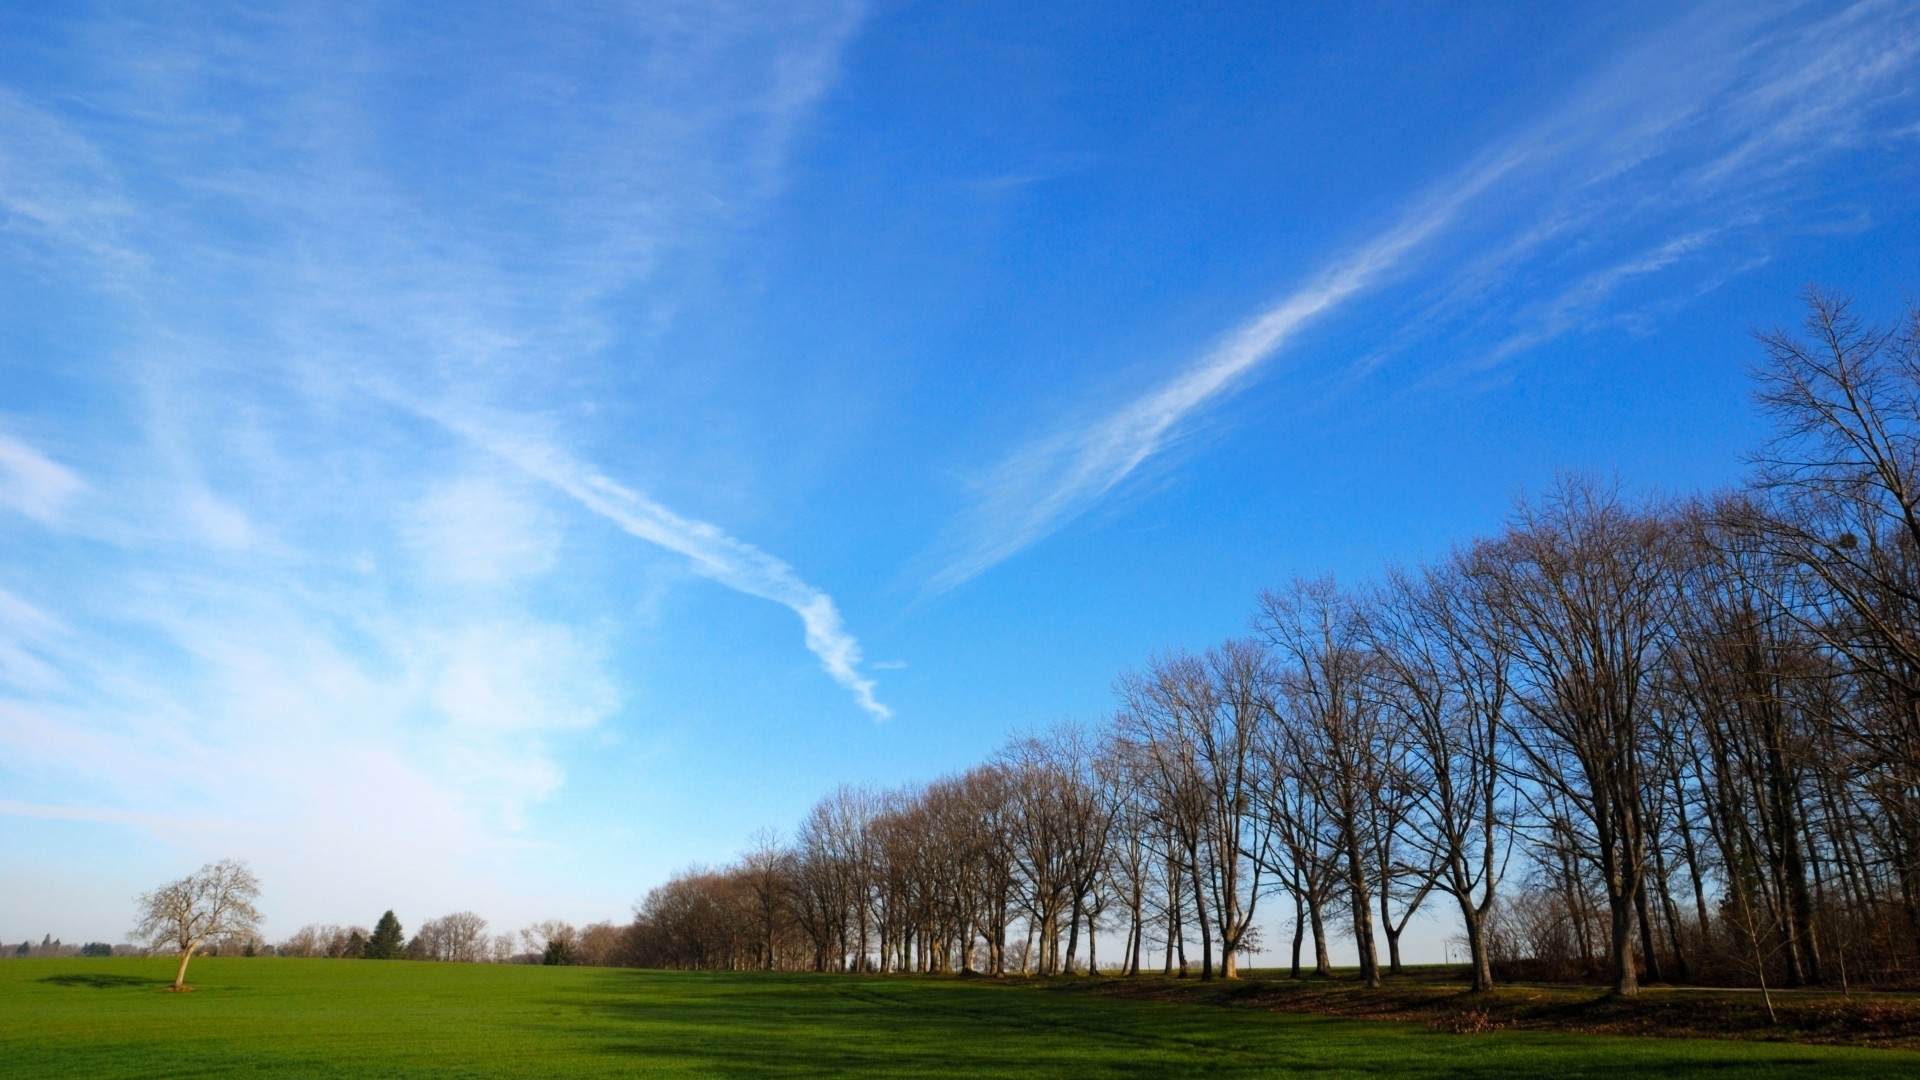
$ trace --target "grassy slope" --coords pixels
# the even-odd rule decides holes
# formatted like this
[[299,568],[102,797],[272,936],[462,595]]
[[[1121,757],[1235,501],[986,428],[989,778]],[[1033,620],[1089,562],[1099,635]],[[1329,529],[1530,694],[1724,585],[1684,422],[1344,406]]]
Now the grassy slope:
[[1775,1075],[1920,1077],[1920,1055],[1901,1052],[1738,1042],[1606,1038],[1525,1031],[1458,1037],[1416,1026],[1160,1003],[962,981],[632,972],[619,970],[262,959],[204,959],[193,964],[190,996],[162,993],[171,971],[166,960],[0,961],[0,1075],[44,1077],[276,1075],[489,1077],[498,1076],[1258,1076],[1308,1069],[1320,1075],[1457,1076]]

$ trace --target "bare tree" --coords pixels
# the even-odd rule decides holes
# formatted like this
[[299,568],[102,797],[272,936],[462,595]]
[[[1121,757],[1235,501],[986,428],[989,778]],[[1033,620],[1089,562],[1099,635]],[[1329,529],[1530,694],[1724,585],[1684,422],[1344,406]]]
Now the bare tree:
[[300,929],[276,946],[275,953],[283,957],[319,957],[327,955],[327,937],[339,928],[309,924]]
[[1493,976],[1485,928],[1510,843],[1514,813],[1505,790],[1506,716],[1512,647],[1504,622],[1485,601],[1473,554],[1463,554],[1438,569],[1390,573],[1369,621],[1369,635],[1387,686],[1386,702],[1401,713],[1409,751],[1405,762],[1412,815],[1406,843],[1423,857],[1430,880],[1456,900],[1469,950],[1475,992],[1492,989]]
[[1100,756],[1103,764],[1100,774],[1112,805],[1110,866],[1116,897],[1127,912],[1129,923],[1123,951],[1122,970],[1128,976],[1139,976],[1147,931],[1149,898],[1160,886],[1164,857],[1154,844],[1155,830],[1153,806],[1143,787],[1132,780],[1140,765],[1132,758],[1132,747],[1115,733],[1110,733]]
[[1351,908],[1352,933],[1359,955],[1361,977],[1370,988],[1382,985],[1372,917],[1373,890],[1381,885],[1376,858],[1376,823],[1389,780],[1381,773],[1382,707],[1370,683],[1374,661],[1368,650],[1359,613],[1329,578],[1316,581],[1296,581],[1288,591],[1263,593],[1255,625],[1280,655],[1279,683],[1288,720],[1286,752],[1299,762],[1298,779],[1325,819],[1344,871],[1344,889]]
[[1202,979],[1213,977],[1213,946],[1217,934],[1223,978],[1236,978],[1243,939],[1251,929],[1267,866],[1273,824],[1258,806],[1267,760],[1260,752],[1263,731],[1270,719],[1274,677],[1264,654],[1254,643],[1235,639],[1201,656],[1180,652],[1155,661],[1146,672],[1123,675],[1119,691],[1127,706],[1119,715],[1123,736],[1134,745],[1128,756],[1162,812],[1169,836],[1176,842],[1172,855],[1187,875],[1202,940]]
[[479,962],[485,959],[491,944],[486,934],[487,920],[472,912],[458,912],[422,923],[408,948],[409,958],[457,962]]
[[777,939],[788,917],[786,902],[792,887],[792,856],[780,845],[777,832],[764,828],[750,837],[750,847],[740,863],[753,897],[756,945],[760,952],[760,965],[766,970],[773,970],[776,962]]
[[1862,679],[1870,681],[1879,706],[1842,712],[1835,719],[1853,721],[1847,737],[1865,752],[1862,764],[1881,780],[1871,785],[1885,825],[1910,933],[1920,937],[1920,306],[1893,328],[1863,325],[1844,299],[1810,290],[1803,338],[1779,330],[1759,336],[1769,361],[1758,370],[1761,403],[1780,427],[1759,458],[1758,488],[1768,499],[1749,534],[1802,572],[1812,586],[1799,603],[1780,602],[1779,611],[1800,619]]
[[1574,812],[1563,823],[1584,829],[1584,836],[1568,850],[1593,861],[1605,890],[1611,923],[1610,948],[1615,993],[1636,995],[1639,977],[1631,949],[1637,915],[1648,974],[1658,977],[1645,889],[1648,825],[1645,801],[1655,666],[1671,626],[1671,564],[1666,527],[1656,516],[1626,507],[1615,491],[1589,480],[1568,478],[1541,505],[1523,505],[1506,537],[1485,549],[1489,595],[1514,637],[1519,706],[1527,721],[1527,737],[1515,741],[1529,766],[1529,779]]
[[534,923],[520,931],[520,937],[528,950],[539,955],[543,964],[550,965],[568,965],[573,963],[573,953],[578,934],[577,928],[562,920],[549,919]]
[[876,858],[872,822],[884,807],[882,797],[864,789],[844,786],[816,804],[802,824],[797,837],[798,861],[794,879],[793,912],[815,947],[815,970],[866,971],[872,942]]
[[1290,722],[1286,713],[1278,710],[1261,744],[1261,753],[1267,758],[1266,784],[1261,793],[1261,812],[1273,829],[1273,841],[1265,852],[1269,871],[1284,884],[1294,902],[1294,932],[1291,955],[1291,978],[1301,977],[1301,953],[1307,931],[1312,931],[1315,976],[1331,977],[1332,969],[1325,918],[1326,906],[1335,899],[1340,855],[1306,774],[1313,766],[1294,752],[1296,742],[1287,726]]
[[1017,811],[1010,821],[1014,834],[1016,865],[1025,891],[1022,898],[1030,931],[1037,939],[1036,969],[1047,976],[1063,971],[1062,937],[1071,926],[1076,933],[1085,811],[1093,801],[1073,767],[1072,754],[1043,738],[1018,739],[1001,752],[1009,773]]
[[1019,884],[1018,855],[1012,822],[1019,812],[1009,769],[1002,763],[994,762],[969,770],[960,780],[977,832],[975,837],[980,911],[980,932],[986,943],[988,972],[998,978],[1007,972],[1007,930],[1011,922]]
[[138,900],[141,918],[134,935],[151,941],[155,948],[177,948],[181,957],[171,989],[185,990],[184,980],[191,957],[211,940],[257,934],[262,917],[254,904],[260,893],[260,883],[244,862],[229,859],[207,864],[194,873],[142,895]]
[[581,928],[576,936],[572,949],[572,963],[581,966],[613,966],[620,954],[623,943],[622,929],[608,921],[599,921]]
[[460,962],[479,962],[485,959],[488,948],[487,921],[472,911],[462,911],[441,918],[444,959]]

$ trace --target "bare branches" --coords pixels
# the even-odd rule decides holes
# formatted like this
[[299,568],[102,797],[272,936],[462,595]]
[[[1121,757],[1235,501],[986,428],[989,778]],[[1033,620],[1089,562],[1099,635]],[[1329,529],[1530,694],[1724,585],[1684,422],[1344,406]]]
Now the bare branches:
[[134,935],[151,941],[157,949],[177,949],[181,958],[172,987],[176,991],[185,989],[185,976],[191,957],[211,940],[256,936],[262,918],[254,903],[260,892],[259,882],[245,863],[230,859],[204,865],[199,871],[139,897],[141,918]]
[[480,962],[487,959],[492,943],[487,934],[487,920],[472,912],[458,912],[422,923],[408,947],[408,958],[454,962]]
[[1511,629],[1487,596],[1492,560],[1471,553],[1457,556],[1438,569],[1390,572],[1370,609],[1366,629],[1386,707],[1398,715],[1406,752],[1399,764],[1409,798],[1403,840],[1416,857],[1416,872],[1457,901],[1470,955],[1475,990],[1491,989],[1493,974],[1485,927],[1508,851],[1516,818],[1509,775],[1508,707],[1515,647]]

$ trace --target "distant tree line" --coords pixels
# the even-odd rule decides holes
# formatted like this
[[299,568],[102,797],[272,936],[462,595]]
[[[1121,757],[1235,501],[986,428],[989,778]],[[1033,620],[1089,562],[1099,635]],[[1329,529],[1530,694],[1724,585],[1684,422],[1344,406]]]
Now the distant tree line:
[[[765,834],[733,865],[684,872],[645,896],[617,959],[655,967],[979,973],[1097,971],[1096,942],[1121,942],[1110,968],[1235,977],[1244,953],[1280,948],[1293,975],[1330,972],[1329,940],[1351,940],[1368,984],[1402,968],[1401,935],[1418,909],[1443,900],[1459,921],[1476,989],[1503,976],[1601,979],[1628,995],[1644,980],[1773,985],[1911,984],[1920,970],[1920,309],[1892,328],[1863,325],[1843,302],[1811,291],[1805,334],[1763,334],[1758,400],[1776,425],[1745,488],[1690,499],[1635,499],[1593,478],[1567,477],[1518,509],[1502,532],[1356,587],[1306,579],[1260,596],[1247,635],[1202,651],[1165,653],[1118,678],[1112,718],[1017,740],[967,772],[897,791],[842,788],[817,804],[784,845]],[[1257,942],[1255,917],[1278,906],[1292,941]]]
[[23,939],[17,946],[0,945],[0,956],[22,958],[104,957],[116,954],[113,946],[107,943],[91,942],[79,945],[66,944],[48,934],[38,944]]
[[624,963],[625,929],[605,921],[579,928],[560,920],[543,920],[514,933],[490,934],[487,920],[468,910],[428,920],[409,939],[391,909],[373,927],[308,924],[275,946],[263,948],[263,954],[293,957],[348,959],[396,959],[449,962],[613,966]]
[[383,913],[370,931],[359,926],[309,924],[275,946],[267,944],[259,934],[261,916],[255,904],[261,885],[246,863],[227,858],[138,897],[141,920],[133,934],[137,942],[116,948],[96,943],[75,949],[48,936],[39,949],[23,941],[16,956],[175,955],[181,960],[173,989],[183,989],[189,964],[195,955],[272,956],[339,959],[606,965],[628,962],[631,933],[605,921],[579,929],[561,920],[544,920],[513,934],[489,935],[487,920],[467,910],[427,921],[409,940],[393,909]]

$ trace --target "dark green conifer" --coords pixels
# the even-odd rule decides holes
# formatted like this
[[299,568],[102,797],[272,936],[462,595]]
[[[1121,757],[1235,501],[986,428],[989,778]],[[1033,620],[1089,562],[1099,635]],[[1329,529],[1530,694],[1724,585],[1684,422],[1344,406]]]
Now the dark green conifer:
[[364,947],[364,958],[369,959],[402,959],[406,957],[405,940],[402,928],[393,911],[388,909],[381,917]]

